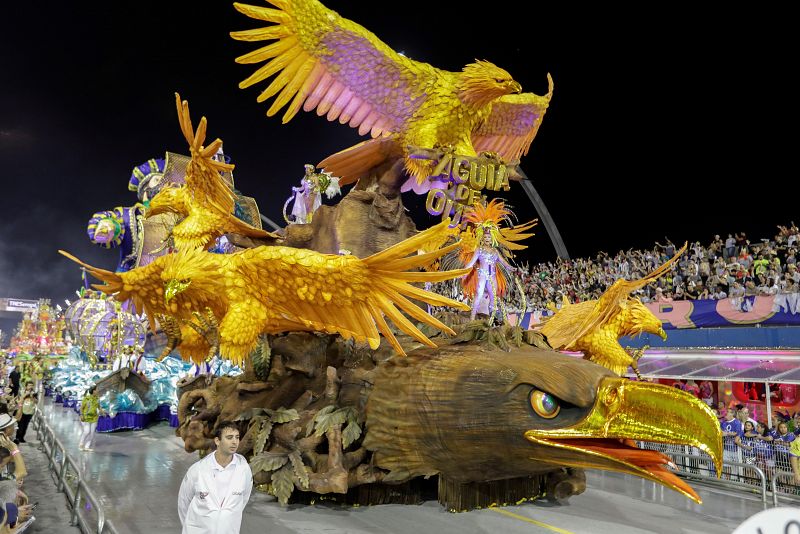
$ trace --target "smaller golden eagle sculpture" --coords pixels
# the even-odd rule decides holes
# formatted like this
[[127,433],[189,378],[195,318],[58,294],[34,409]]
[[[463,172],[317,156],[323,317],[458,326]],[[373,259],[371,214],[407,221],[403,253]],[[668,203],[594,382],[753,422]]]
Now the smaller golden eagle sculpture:
[[178,251],[199,248],[206,250],[214,246],[216,239],[226,233],[236,233],[255,238],[271,237],[275,235],[250,225],[235,216],[234,211],[236,197],[232,189],[222,178],[221,172],[232,171],[235,166],[213,159],[222,145],[222,140],[217,139],[207,146],[202,145],[206,140],[207,120],[202,117],[196,131],[193,130],[187,101],[183,101],[176,92],[176,104],[181,130],[189,145],[191,160],[186,169],[185,184],[178,187],[167,187],[154,196],[146,211],[146,217],[168,212],[174,213],[183,218],[173,228],[171,233],[175,247]]
[[90,266],[65,252],[61,253],[81,265],[91,274],[106,284],[93,286],[121,301],[131,299],[139,312],[146,312],[154,329],[156,316],[170,339],[165,355],[177,347],[184,359],[200,363],[217,351],[235,364],[241,364],[256,345],[260,334],[293,331],[319,331],[367,342],[373,349],[378,348],[381,333],[399,354],[406,355],[386,321],[387,317],[401,330],[425,345],[436,347],[401,311],[414,319],[455,336],[451,329],[410,301],[409,297],[428,304],[466,310],[466,305],[416,287],[413,283],[436,282],[462,276],[467,270],[432,272],[418,271],[457,247],[457,243],[423,254],[416,253],[422,245],[449,233],[448,220],[365,259],[349,255],[322,254],[312,250],[277,246],[262,246],[230,254],[216,254],[197,249],[187,248],[158,258],[148,265],[126,272],[116,273]]
[[639,299],[630,297],[632,292],[652,282],[670,270],[672,266],[688,247],[685,245],[670,259],[645,277],[631,281],[619,278],[599,299],[574,304],[570,304],[565,300],[562,308],[541,327],[540,332],[545,335],[550,345],[557,350],[572,350],[584,352],[584,358],[601,365],[621,376],[625,374],[630,365],[637,372],[636,359],[621,346],[618,340],[623,336],[635,336],[645,332],[658,335],[665,339],[666,335],[661,322]]

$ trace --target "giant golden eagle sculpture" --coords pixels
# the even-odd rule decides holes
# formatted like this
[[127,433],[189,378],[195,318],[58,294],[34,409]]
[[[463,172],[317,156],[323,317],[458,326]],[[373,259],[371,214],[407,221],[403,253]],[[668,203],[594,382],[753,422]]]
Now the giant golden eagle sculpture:
[[572,304],[565,301],[563,307],[551,318],[547,320],[540,330],[546,337],[549,343],[555,350],[574,350],[583,352],[585,358],[595,362],[611,370],[622,377],[630,366],[637,370],[636,361],[620,344],[618,339],[623,336],[635,336],[645,332],[654,334],[666,338],[661,321],[637,299],[629,297],[632,292],[654,281],[667,272],[687,248],[686,243],[672,258],[643,278],[631,281],[619,278],[599,299]]
[[421,245],[450,230],[446,221],[363,260],[351,255],[333,255],[297,248],[262,246],[230,254],[215,254],[197,249],[185,249],[158,258],[146,266],[122,273],[115,273],[88,265],[65,252],[61,253],[86,268],[88,272],[106,283],[94,287],[122,301],[132,299],[137,311],[145,311],[150,319],[158,317],[170,339],[165,355],[178,346],[182,357],[200,363],[216,351],[236,364],[241,364],[256,345],[260,334],[293,331],[315,331],[340,334],[344,337],[368,342],[371,348],[378,348],[381,333],[399,354],[406,355],[386,322],[386,316],[401,330],[427,346],[436,347],[400,310],[417,320],[454,335],[451,329],[409,301],[407,296],[432,305],[468,309],[466,305],[415,287],[412,283],[442,281],[466,274],[466,270],[434,272],[408,271],[424,267],[456,247],[457,243],[426,254],[416,254]]
[[189,145],[191,160],[186,169],[185,184],[178,187],[166,187],[154,196],[146,211],[146,217],[168,212],[174,213],[184,218],[173,227],[171,234],[176,250],[191,250],[199,247],[205,249],[211,248],[217,238],[228,232],[259,238],[277,236],[252,226],[233,215],[236,196],[232,189],[222,178],[221,172],[234,170],[234,166],[214,159],[223,142],[218,138],[205,147],[207,120],[202,117],[196,131],[193,129],[187,100],[183,102],[176,92],[175,99],[181,131]]
[[449,72],[406,57],[396,52],[362,26],[339,15],[315,0],[268,0],[275,8],[235,3],[235,8],[250,18],[270,23],[269,26],[230,33],[233,38],[242,41],[273,42],[239,57],[236,61],[245,64],[264,64],[238,85],[245,89],[276,75],[258,98],[259,102],[275,97],[266,114],[270,117],[289,104],[282,121],[287,123],[302,108],[358,129],[361,135],[369,134],[375,138],[328,157],[318,165],[340,177],[342,185],[355,181],[388,158],[403,155],[406,169],[420,184],[429,176],[433,163],[429,160],[410,158],[410,151],[416,148],[450,147],[459,155],[474,156],[481,152],[494,152],[507,162],[515,161],[529,150],[552,96],[553,82],[548,74],[549,90],[545,96],[521,92],[521,87],[507,71],[487,61],[476,61],[465,66],[461,72]]

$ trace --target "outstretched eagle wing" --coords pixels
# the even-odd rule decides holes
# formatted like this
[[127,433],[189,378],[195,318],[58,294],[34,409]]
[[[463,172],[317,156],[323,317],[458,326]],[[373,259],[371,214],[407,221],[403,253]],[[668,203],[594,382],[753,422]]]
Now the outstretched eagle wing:
[[522,155],[526,155],[537,133],[549,104],[554,89],[552,77],[548,73],[548,81],[549,89],[547,95],[541,96],[531,93],[514,94],[503,96],[493,103],[490,115],[472,135],[471,140],[477,152],[489,151],[497,153],[506,161],[518,161]]
[[362,259],[349,255],[322,254],[311,250],[282,247],[263,247],[247,250],[237,257],[236,269],[251,286],[257,285],[260,298],[281,315],[280,324],[276,322],[276,331],[286,321],[299,323],[312,330],[341,334],[345,337],[368,342],[372,348],[378,348],[381,333],[399,354],[406,355],[385,320],[389,318],[398,328],[426,345],[436,347],[400,310],[415,320],[434,326],[452,335],[452,330],[417,306],[409,298],[437,306],[449,306],[464,310],[469,309],[466,305],[414,286],[415,282],[437,282],[463,275],[466,270],[436,272],[408,271],[425,267],[459,245],[454,244],[429,253],[417,254],[419,248],[439,234],[449,233],[446,221],[367,258]]
[[152,330],[156,331],[155,315],[161,313],[167,313],[163,303],[163,286],[160,279],[160,274],[163,269],[163,261],[161,257],[146,265],[126,272],[113,272],[92,266],[63,250],[59,250],[59,253],[82,266],[91,275],[105,283],[103,284],[93,284],[92,287],[116,298],[120,302],[131,300],[137,312],[146,314]]
[[[554,347],[561,346],[568,348],[589,332],[608,322],[619,310],[632,292],[654,281],[667,272],[687,248],[688,242],[670,259],[652,272],[640,279],[631,281],[623,279],[616,280],[590,308],[590,301],[574,305],[566,306],[567,314],[563,309],[543,325],[542,332]],[[558,317],[563,313],[564,317]]]
[[428,64],[414,61],[397,53],[362,26],[339,15],[315,0],[267,0],[278,9],[235,3],[235,8],[248,17],[275,24],[266,27],[230,33],[233,38],[242,41],[274,41],[273,43],[241,56],[235,61],[245,64],[266,63],[238,85],[246,88],[278,74],[258,98],[259,103],[277,95],[267,113],[270,117],[289,104],[282,120],[286,124],[302,107],[306,111],[316,110],[317,114],[358,129],[361,136],[369,133],[374,137],[400,132],[425,99],[428,92],[445,73]]

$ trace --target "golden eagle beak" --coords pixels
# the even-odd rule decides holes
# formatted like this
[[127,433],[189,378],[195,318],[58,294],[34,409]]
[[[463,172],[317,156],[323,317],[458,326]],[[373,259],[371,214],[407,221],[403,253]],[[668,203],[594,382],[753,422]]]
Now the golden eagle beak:
[[526,439],[535,444],[548,446],[534,449],[540,458],[531,458],[558,464],[623,472],[657,482],[681,493],[700,504],[700,498],[691,487],[665,467],[673,464],[668,456],[656,451],[639,449],[633,441],[646,441],[693,446],[709,454],[716,465],[717,477],[722,473],[722,436],[718,420],[707,405],[689,393],[663,385],[629,380],[617,377],[605,377],[600,383],[594,406],[584,419],[571,427],[556,429],[538,429],[525,432]]
[[665,331],[662,326],[662,328],[659,328],[658,335],[663,339],[661,340],[665,340],[667,339],[667,335]]
[[522,91],[522,87],[520,83],[515,81],[513,81],[510,85],[510,86],[512,93],[521,93]]
[[165,303],[169,304],[170,300],[180,293],[184,291],[191,284],[191,280],[178,280],[172,279],[165,283]]
[[167,211],[167,206],[162,205],[159,203],[154,203],[155,198],[146,204],[144,212],[144,217],[146,218],[163,213]]

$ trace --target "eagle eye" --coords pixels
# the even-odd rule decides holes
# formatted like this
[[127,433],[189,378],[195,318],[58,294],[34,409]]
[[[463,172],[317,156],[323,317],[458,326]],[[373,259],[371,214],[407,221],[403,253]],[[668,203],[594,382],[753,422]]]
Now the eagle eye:
[[554,396],[539,390],[533,389],[530,395],[530,404],[536,414],[545,419],[551,419],[557,416],[561,408],[557,400]]

